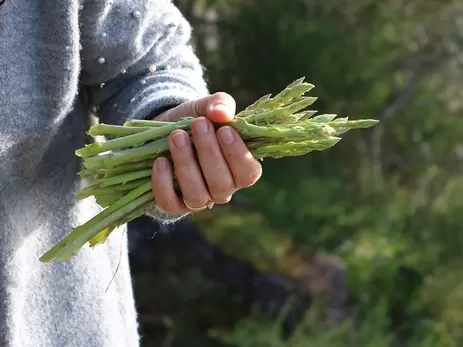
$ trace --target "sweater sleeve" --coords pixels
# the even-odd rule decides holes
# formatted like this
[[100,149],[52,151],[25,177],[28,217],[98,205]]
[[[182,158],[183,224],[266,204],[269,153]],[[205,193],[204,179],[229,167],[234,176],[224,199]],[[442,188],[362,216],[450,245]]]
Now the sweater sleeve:
[[[110,124],[121,124],[130,119],[150,119],[167,109],[208,94],[207,86],[203,76],[203,69],[191,43],[192,28],[181,13],[170,0],[85,0],[80,8],[81,50],[81,82],[84,87],[88,104],[92,106],[100,122]],[[184,215],[171,215],[160,212],[153,203],[151,211],[147,213],[150,217],[165,222],[171,222],[179,219]]]

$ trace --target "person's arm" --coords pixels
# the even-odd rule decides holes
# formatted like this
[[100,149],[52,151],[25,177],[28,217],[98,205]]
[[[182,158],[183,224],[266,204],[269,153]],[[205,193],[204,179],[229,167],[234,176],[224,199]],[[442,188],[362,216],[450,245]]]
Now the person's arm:
[[[132,118],[143,119],[151,119],[163,112],[185,102],[209,95],[203,75],[203,68],[190,43],[192,31],[190,25],[175,6],[168,0],[99,0],[97,1],[84,1],[80,9],[81,57],[82,61],[81,82],[85,87],[88,103],[95,108],[100,122],[110,124],[121,124]],[[179,219],[186,214],[167,214],[154,207],[148,214],[153,218],[167,222]]]

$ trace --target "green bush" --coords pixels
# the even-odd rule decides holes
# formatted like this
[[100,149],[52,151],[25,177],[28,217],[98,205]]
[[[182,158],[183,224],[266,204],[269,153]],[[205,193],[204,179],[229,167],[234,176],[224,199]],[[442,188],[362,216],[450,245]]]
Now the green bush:
[[214,335],[218,340],[236,347],[363,346],[380,347],[399,346],[422,347],[450,347],[463,345],[463,338],[459,328],[463,320],[462,253],[463,235],[460,231],[463,221],[463,177],[461,170],[463,123],[461,116],[461,79],[449,52],[462,52],[458,13],[450,1],[435,2],[290,0],[217,0],[210,3],[195,2],[197,7],[209,6],[218,12],[217,36],[218,50],[205,49],[205,32],[199,25],[195,37],[211,89],[229,91],[237,100],[238,108],[267,93],[278,91],[291,80],[303,75],[316,86],[312,94],[320,98],[313,106],[323,113],[337,113],[343,117],[382,118],[378,129],[346,134],[342,142],[327,152],[311,154],[304,157],[264,161],[264,175],[257,185],[237,194],[249,204],[245,211],[217,210],[197,217],[205,236],[223,248],[225,253],[254,265],[256,269],[278,271],[297,276],[298,253],[327,252],[337,255],[346,265],[349,289],[357,311],[358,332],[354,335],[349,325],[318,332],[301,330],[289,341],[281,341],[276,323],[257,316],[244,317],[230,330],[215,331]]

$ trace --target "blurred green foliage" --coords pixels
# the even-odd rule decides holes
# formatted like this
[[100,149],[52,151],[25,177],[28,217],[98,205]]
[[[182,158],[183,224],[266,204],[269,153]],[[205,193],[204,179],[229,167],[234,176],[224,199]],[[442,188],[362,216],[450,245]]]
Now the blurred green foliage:
[[[250,263],[259,269],[292,273],[297,272],[297,252],[327,252],[339,256],[346,265],[349,288],[362,324],[353,342],[350,330],[339,327],[320,333],[299,331],[290,341],[281,341],[274,323],[262,323],[257,316],[243,317],[232,330],[213,330],[213,336],[228,345],[238,347],[366,346],[381,347],[401,345],[419,347],[463,346],[463,251],[463,204],[462,141],[463,137],[462,100],[463,8],[459,1],[343,0],[222,0],[209,1],[178,0],[177,4],[193,25],[197,50],[205,67],[211,91],[226,91],[234,96],[240,109],[262,95],[279,90],[301,75],[316,86],[311,94],[320,97],[313,107],[323,113],[336,113],[343,117],[379,118],[382,122],[373,129],[348,133],[340,143],[330,150],[301,157],[264,161],[264,175],[257,185],[237,194],[251,205],[244,211],[213,212],[198,218],[202,231],[212,242],[221,246],[227,254]],[[405,268],[418,275],[399,277]]]

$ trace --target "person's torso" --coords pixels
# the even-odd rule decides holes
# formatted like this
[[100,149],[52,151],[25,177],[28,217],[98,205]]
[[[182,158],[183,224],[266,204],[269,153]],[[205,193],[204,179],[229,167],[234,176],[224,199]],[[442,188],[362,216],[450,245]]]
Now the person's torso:
[[38,259],[40,255],[70,232],[78,224],[83,223],[98,212],[96,204],[89,202],[78,203],[74,195],[81,182],[76,174],[82,166],[74,151],[88,141],[85,132],[90,124],[83,92],[78,95],[80,67],[79,0],[5,0],[0,7],[0,346],[11,347],[49,346],[53,347],[102,346],[138,346],[138,340],[135,313],[126,250],[122,258],[122,265],[108,293],[104,292],[120,257],[121,238],[115,237],[100,249],[83,251],[67,263],[41,264]]
[[85,143],[84,131],[88,124],[88,119],[83,100],[78,94],[80,66],[79,43],[79,0],[64,0],[57,2],[53,0],[6,0],[0,7],[0,173],[10,179],[3,180],[4,185],[16,177],[26,180],[35,180],[40,176],[45,178],[53,175],[56,168],[63,165],[78,164],[74,155],[74,150]]

